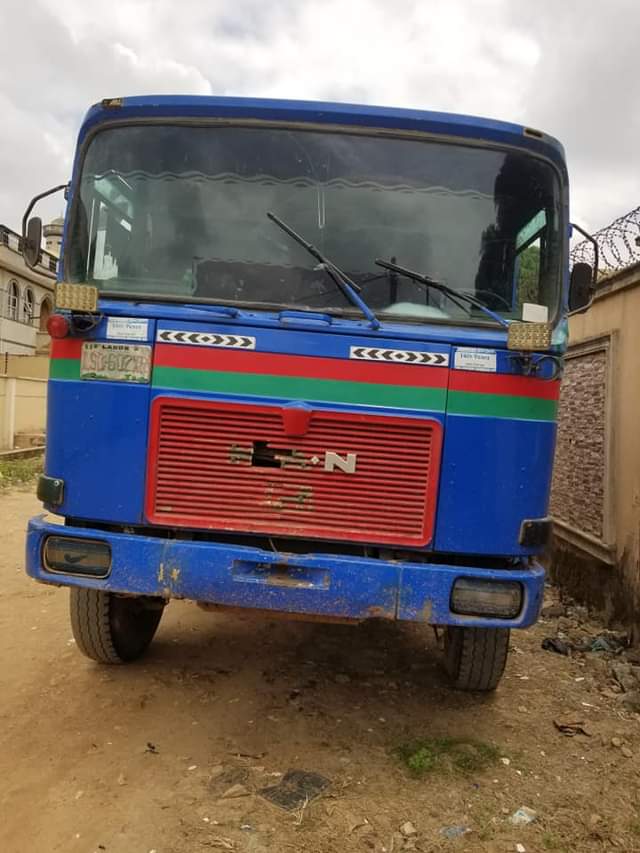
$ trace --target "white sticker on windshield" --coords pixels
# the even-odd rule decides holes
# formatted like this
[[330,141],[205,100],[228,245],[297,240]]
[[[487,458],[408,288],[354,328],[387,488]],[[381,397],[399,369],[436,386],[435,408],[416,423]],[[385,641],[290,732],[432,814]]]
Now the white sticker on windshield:
[[522,320],[526,322],[547,323],[548,321],[548,306],[538,304],[525,302],[522,306]]
[[113,317],[108,317],[106,336],[108,339],[129,340],[142,340],[146,341],[148,338],[148,320],[144,319]]
[[496,350],[491,350],[475,348],[459,348],[455,351],[454,360],[454,369],[461,370],[488,372],[496,372],[497,368]]

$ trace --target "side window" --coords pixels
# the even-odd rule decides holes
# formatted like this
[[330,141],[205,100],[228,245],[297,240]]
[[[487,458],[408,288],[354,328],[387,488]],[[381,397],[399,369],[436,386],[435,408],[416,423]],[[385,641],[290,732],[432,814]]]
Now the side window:
[[14,280],[9,281],[8,298],[8,318],[14,320],[19,320],[19,310],[20,292],[18,282]]
[[33,322],[34,314],[34,297],[33,290],[29,287],[27,287],[24,292],[23,313],[24,321],[30,324]]
[[133,207],[128,195],[130,188],[118,175],[109,175],[98,179],[95,183],[90,215],[91,231],[91,251],[89,268],[92,278],[96,280],[107,280],[118,276],[122,263],[128,260],[130,253]]
[[520,310],[524,302],[535,303],[539,301],[540,281],[540,263],[541,241],[539,236],[523,250],[517,257],[516,287],[515,302]]
[[526,303],[540,304],[544,302],[542,295],[542,274],[541,259],[544,253],[544,245],[547,223],[546,214],[543,209],[535,216],[521,229],[516,238],[516,252],[514,274],[514,304],[519,315],[522,313],[522,306]]
[[47,327],[47,323],[51,312],[52,305],[51,301],[48,297],[44,297],[40,304],[39,327],[40,331],[46,331]]

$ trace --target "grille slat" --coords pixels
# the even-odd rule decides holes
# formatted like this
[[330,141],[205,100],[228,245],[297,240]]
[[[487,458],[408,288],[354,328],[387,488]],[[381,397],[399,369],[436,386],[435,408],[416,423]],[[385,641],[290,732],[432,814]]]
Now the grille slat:
[[[157,485],[164,493],[173,489],[179,494],[184,494],[184,489],[188,487],[190,494],[195,494],[199,491],[205,494],[212,494],[210,482],[203,483],[195,474],[185,475],[177,468],[172,474],[163,473],[158,476]],[[244,480],[226,475],[220,475],[216,477],[216,484],[233,484],[239,493],[246,492],[255,497],[256,484],[254,480]],[[351,492],[361,494],[364,499],[375,500],[375,496],[370,498],[371,484],[365,484],[351,487]],[[407,485],[392,485],[385,484],[384,495],[393,494],[404,494]],[[314,491],[319,492],[323,491],[331,495],[335,493],[329,486],[321,484],[313,484]],[[290,478],[291,483],[298,486],[311,485],[308,476],[305,480],[301,477],[297,479]],[[418,483],[423,482],[425,478],[416,479]],[[179,485],[175,484],[179,478]],[[409,512],[409,507],[404,509]]]
[[[313,411],[304,436],[287,436],[283,421],[283,410],[276,406],[254,406],[198,400],[159,398],[153,403],[146,508],[150,522],[181,527],[214,529],[386,544],[425,545],[431,540],[441,445],[441,425],[436,420],[332,411]],[[355,472],[325,471],[325,452],[333,452],[345,461],[348,454],[356,454]],[[305,467],[288,457],[293,452]]]

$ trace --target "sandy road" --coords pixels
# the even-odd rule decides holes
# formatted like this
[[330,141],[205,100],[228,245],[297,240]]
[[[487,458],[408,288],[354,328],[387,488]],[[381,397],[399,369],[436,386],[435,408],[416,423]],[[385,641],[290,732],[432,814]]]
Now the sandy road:
[[[354,851],[443,850],[496,851],[571,851],[640,850],[639,791],[640,722],[602,692],[602,671],[586,660],[572,660],[541,651],[540,640],[552,627],[547,623],[514,637],[507,675],[496,695],[485,699],[450,692],[442,676],[430,630],[394,625],[334,626],[210,615],[182,601],[170,604],[150,653],[135,666],[102,668],[81,657],[70,638],[66,590],[36,585],[23,574],[23,533],[27,517],[39,509],[28,490],[0,494],[0,852],[5,853],[196,853],[214,849],[245,851]],[[499,746],[501,760],[469,776],[439,771],[419,781],[410,777],[393,754],[394,747],[412,737],[432,734],[476,737]],[[265,802],[256,792],[292,767],[322,773],[332,781],[327,795],[291,815]],[[562,737],[551,721],[564,711],[586,718],[593,736]],[[537,811],[537,821],[520,829],[509,824],[508,816],[523,804]],[[450,841],[440,831],[454,825],[471,830]],[[403,837],[397,829],[410,820],[417,834]],[[613,737],[625,743],[628,756],[610,742]],[[241,797],[223,797],[236,784]]]

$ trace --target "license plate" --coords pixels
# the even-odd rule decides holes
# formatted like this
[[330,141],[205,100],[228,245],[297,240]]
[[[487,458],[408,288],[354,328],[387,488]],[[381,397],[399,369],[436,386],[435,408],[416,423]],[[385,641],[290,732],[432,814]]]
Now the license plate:
[[151,347],[143,345],[100,343],[88,343],[83,343],[80,370],[81,379],[120,381],[140,383],[149,383],[151,366]]

